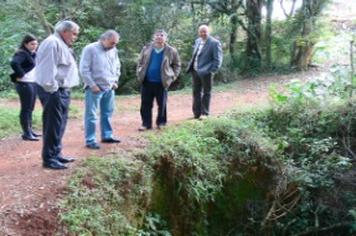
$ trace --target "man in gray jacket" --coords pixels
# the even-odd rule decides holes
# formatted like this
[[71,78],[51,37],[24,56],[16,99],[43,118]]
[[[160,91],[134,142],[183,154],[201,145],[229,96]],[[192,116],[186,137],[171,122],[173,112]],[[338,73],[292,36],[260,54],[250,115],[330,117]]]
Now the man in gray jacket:
[[65,163],[74,161],[74,158],[63,157],[61,152],[62,148],[62,139],[67,123],[70,100],[70,89],[79,84],[79,77],[77,65],[74,56],[72,45],[78,37],[79,31],[79,26],[75,23],[68,20],[57,22],[55,29],[55,33],[46,38],[41,44],[37,53],[35,75],[37,83],[42,95],[40,95],[43,102],[43,147],[42,151],[43,167],[53,169],[66,169]]
[[167,39],[167,33],[163,30],[156,30],[154,34],[154,41],[143,48],[140,55],[137,66],[137,74],[138,80],[141,84],[141,107],[140,111],[142,120],[142,125],[139,129],[139,131],[144,131],[152,128],[152,113],[153,101],[156,97],[158,108],[156,123],[158,129],[167,124],[167,91],[172,82],[177,79],[181,68],[181,62],[177,50],[173,47],[166,43]]
[[213,37],[209,35],[209,27],[206,25],[201,25],[198,30],[199,38],[195,42],[194,48],[193,55],[188,65],[187,72],[192,72],[193,88],[193,110],[194,118],[198,119],[202,116],[208,116],[210,111],[210,107],[211,93],[214,74],[216,73],[221,66],[223,56],[221,44],[218,40]]
[[97,108],[100,107],[100,115],[101,141],[105,143],[120,143],[119,139],[113,137],[113,131],[111,123],[111,118],[113,113],[115,96],[114,90],[118,87],[118,82],[120,74],[120,63],[117,51],[116,46],[119,41],[119,34],[113,30],[108,30],[100,36],[99,41],[87,45],[83,50],[80,63],[80,72],[85,84],[85,137],[86,147],[90,149],[99,149],[100,147],[97,142],[95,133],[97,116]]

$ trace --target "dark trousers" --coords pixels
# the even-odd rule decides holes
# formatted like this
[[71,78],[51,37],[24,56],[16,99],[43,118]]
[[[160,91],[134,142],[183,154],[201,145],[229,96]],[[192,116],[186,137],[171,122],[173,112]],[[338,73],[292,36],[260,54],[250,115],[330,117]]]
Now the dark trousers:
[[32,113],[34,109],[35,105],[37,91],[36,93],[36,83],[18,82],[16,84],[16,90],[19,95],[20,99],[21,106],[20,113],[19,118],[20,116],[20,123],[23,131],[23,135],[28,136],[32,136]]
[[37,93],[42,106],[43,108],[48,100],[48,98],[50,94],[47,92],[40,86],[36,84],[37,89]]
[[168,94],[167,90],[163,87],[162,83],[156,83],[144,81],[141,88],[141,107],[140,111],[142,120],[142,125],[148,128],[152,128],[152,114],[153,102],[155,98],[158,106],[158,112],[156,121],[156,125],[165,125],[167,122],[167,94]]
[[199,118],[202,115],[209,115],[210,109],[211,92],[212,88],[213,80],[213,75],[209,74],[205,76],[199,76],[197,72],[193,70],[192,72],[193,90],[193,108],[192,106],[193,113],[195,118]]
[[[41,86],[37,85],[37,93],[42,106],[44,108],[45,105],[49,99],[50,93],[46,92]],[[65,128],[67,123],[67,119],[66,117],[65,122],[62,122],[61,131],[60,137],[63,137],[65,130]],[[62,149],[62,145],[60,141],[59,147],[60,151]],[[57,155],[60,157],[62,157],[62,154],[60,153]],[[62,138],[61,139],[62,141]]]
[[48,163],[57,158],[61,156],[62,144],[62,140],[67,122],[68,118],[69,107],[70,101],[70,91],[65,90],[60,88],[58,91],[52,94],[48,94],[47,100],[44,104],[43,117],[43,142],[42,157],[44,162]]

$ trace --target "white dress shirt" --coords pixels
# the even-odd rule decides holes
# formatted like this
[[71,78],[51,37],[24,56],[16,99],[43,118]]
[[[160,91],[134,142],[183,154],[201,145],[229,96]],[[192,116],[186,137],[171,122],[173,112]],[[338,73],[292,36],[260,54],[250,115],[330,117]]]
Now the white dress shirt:
[[73,52],[63,40],[59,34],[56,33],[46,38],[42,43],[41,43],[37,53],[36,60],[36,67],[35,71],[36,83],[40,85],[44,90],[50,93],[54,93],[60,88],[71,88],[79,84],[79,76],[77,64],[74,57]]
[[200,54],[201,53],[204,46],[206,42],[207,41],[205,41],[201,39],[200,40],[200,44],[199,44],[197,52],[195,58],[193,67],[196,72],[198,68],[198,58]]

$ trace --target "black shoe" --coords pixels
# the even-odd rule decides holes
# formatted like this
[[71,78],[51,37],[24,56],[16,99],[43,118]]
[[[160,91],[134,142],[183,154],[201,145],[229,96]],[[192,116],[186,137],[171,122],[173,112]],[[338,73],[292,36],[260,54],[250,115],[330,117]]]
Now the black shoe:
[[39,141],[39,138],[35,137],[32,135],[22,135],[22,139],[28,141]]
[[75,160],[75,158],[67,157],[57,157],[57,160],[61,163],[68,163],[76,161]]
[[96,143],[92,143],[90,144],[86,144],[86,147],[90,149],[100,149],[100,146]]
[[52,161],[45,162],[43,163],[43,167],[46,168],[50,169],[57,170],[67,169],[68,167],[56,160],[50,160]]
[[41,137],[43,135],[39,134],[38,134],[32,131],[32,136],[37,137]]
[[102,142],[105,143],[119,143],[122,141],[116,138],[109,138],[107,139],[103,139]]

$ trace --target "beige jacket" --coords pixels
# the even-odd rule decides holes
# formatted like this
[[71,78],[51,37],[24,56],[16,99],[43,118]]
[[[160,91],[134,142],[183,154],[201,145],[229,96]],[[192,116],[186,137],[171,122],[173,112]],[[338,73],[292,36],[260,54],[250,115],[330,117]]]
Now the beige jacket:
[[[181,68],[181,64],[179,56],[177,50],[173,47],[167,44],[164,49],[164,53],[162,62],[161,67],[161,73],[162,83],[165,88],[168,88],[174,80],[176,80],[180,72]],[[153,49],[153,43],[148,45],[144,46],[140,54],[137,66],[136,72],[138,80],[141,84],[144,81],[150,60],[151,53]]]

